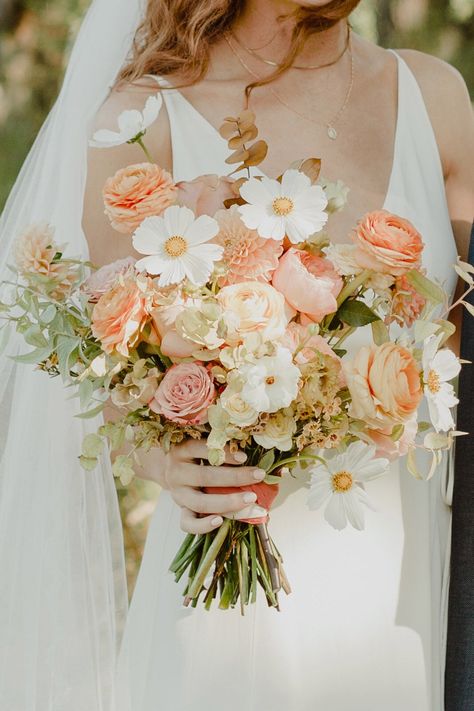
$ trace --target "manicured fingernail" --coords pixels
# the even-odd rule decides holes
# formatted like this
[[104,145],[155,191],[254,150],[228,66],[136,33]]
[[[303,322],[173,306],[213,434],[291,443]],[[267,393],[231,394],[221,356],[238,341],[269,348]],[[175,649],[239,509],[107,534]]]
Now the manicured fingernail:
[[257,494],[256,494],[253,492],[248,492],[244,494],[243,499],[245,503],[252,503],[256,501],[257,499]]
[[253,473],[254,480],[255,479],[260,481],[263,480],[265,478],[266,474],[265,470],[260,469],[256,469]]
[[247,460],[247,456],[244,451],[239,450],[233,455],[236,462],[242,463],[246,461]]
[[249,511],[248,518],[254,518],[266,516],[269,512],[264,508],[257,505],[256,506],[252,506]]
[[219,516],[215,517],[211,520],[211,525],[216,527],[221,525],[223,522],[223,518]]

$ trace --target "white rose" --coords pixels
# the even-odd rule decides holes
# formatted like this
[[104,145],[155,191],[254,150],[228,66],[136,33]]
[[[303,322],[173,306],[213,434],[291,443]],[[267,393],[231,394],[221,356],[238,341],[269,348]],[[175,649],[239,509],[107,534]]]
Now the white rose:
[[227,327],[226,342],[230,345],[236,345],[243,342],[246,337],[257,332],[265,340],[272,341],[282,336],[285,331],[289,318],[285,309],[285,301],[283,295],[272,286],[263,282],[243,282],[237,284],[224,287],[219,293],[217,297],[224,313],[224,321]]
[[220,396],[220,403],[223,409],[229,416],[231,423],[239,427],[246,427],[255,423],[258,417],[257,411],[245,401],[243,400],[239,391],[229,385]]
[[260,445],[267,449],[276,448],[281,451],[288,451],[292,449],[293,443],[293,435],[296,430],[296,423],[294,417],[290,414],[285,414],[281,412],[271,417],[266,424],[263,432],[257,433],[253,435],[254,440]]

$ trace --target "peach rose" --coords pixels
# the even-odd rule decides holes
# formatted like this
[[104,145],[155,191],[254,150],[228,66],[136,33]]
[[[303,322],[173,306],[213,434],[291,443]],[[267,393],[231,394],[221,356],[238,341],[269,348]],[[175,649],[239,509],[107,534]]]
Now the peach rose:
[[280,337],[284,334],[289,318],[286,312],[284,297],[267,282],[253,282],[244,282],[224,287],[218,294],[217,299],[224,313],[224,319],[227,326],[226,343],[233,346],[243,342],[245,337],[253,333],[259,333],[264,340],[272,341]]
[[207,411],[209,406],[213,403],[216,395],[214,384],[207,370],[201,362],[174,364],[164,376],[149,405],[153,411],[176,423],[186,425],[197,425],[206,423],[208,419]]
[[91,303],[97,303],[101,296],[112,288],[116,281],[119,275],[124,275],[135,263],[135,259],[131,257],[114,261],[113,263],[105,265],[92,274],[84,283],[81,290],[87,295]]
[[408,421],[415,413],[422,398],[423,392],[421,385],[420,371],[414,358],[408,350],[391,342],[378,346],[374,345],[361,347],[353,361],[342,361],[348,387],[352,397],[351,415],[366,422],[370,428],[379,430]]
[[404,423],[404,430],[402,436],[395,442],[391,437],[392,427],[388,427],[381,430],[367,430],[366,433],[369,443],[376,445],[376,457],[384,457],[392,461],[407,454],[410,446],[413,444],[417,433],[418,425],[416,417],[412,417],[411,419]]
[[196,216],[204,214],[214,216],[216,211],[223,208],[225,200],[236,197],[232,186],[235,181],[227,177],[220,177],[214,174],[210,174],[200,176],[191,181],[182,181],[177,183],[179,203],[193,210]]
[[177,194],[177,189],[170,174],[157,165],[150,163],[142,163],[129,166],[120,170],[112,177],[107,180],[103,189],[103,195],[106,214],[109,218],[113,227],[118,231],[125,234],[130,234],[136,230],[145,218],[161,214],[166,208],[176,202]]
[[353,236],[353,240],[357,248],[355,258],[362,268],[376,271],[395,276],[399,276],[412,269],[419,267],[421,263],[421,257],[424,245],[420,234],[410,222],[385,210],[369,212],[360,222]]
[[129,348],[134,346],[137,342],[141,332],[149,317],[148,310],[148,295],[146,285],[134,275],[126,276],[118,282],[108,291],[100,297],[92,312],[92,334],[100,341],[105,353],[111,353],[115,350],[123,356],[129,356]]
[[337,310],[337,297],[343,287],[343,281],[329,260],[295,248],[290,248],[280,260],[279,265],[273,276],[272,283],[275,288],[282,293],[291,307],[306,315],[312,320],[318,322],[327,315]]
[[230,209],[218,211],[215,216],[219,224],[220,230],[215,241],[224,247],[224,253],[222,258],[226,266],[225,275],[219,278],[219,285],[223,286],[246,281],[270,281],[273,273],[278,266],[278,261],[283,251],[282,242],[271,239],[260,238],[255,230],[249,230],[242,221],[237,206],[233,205]]

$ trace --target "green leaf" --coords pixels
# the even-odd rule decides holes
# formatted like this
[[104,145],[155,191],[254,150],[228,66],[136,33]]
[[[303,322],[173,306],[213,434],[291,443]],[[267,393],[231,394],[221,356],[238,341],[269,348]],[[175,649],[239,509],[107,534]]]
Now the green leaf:
[[51,354],[51,350],[48,346],[48,348],[38,348],[28,353],[16,356],[11,357],[15,362],[25,364],[37,364],[48,358]]
[[274,449],[270,449],[270,450],[266,452],[258,462],[258,467],[263,470],[267,471],[271,468],[274,463],[275,459],[275,453]]
[[131,483],[135,475],[130,457],[126,455],[118,455],[115,460],[113,464],[112,469],[113,473],[116,478],[120,479],[122,485],[127,486]]
[[415,269],[406,273],[406,278],[410,284],[420,295],[434,303],[441,304],[446,301],[446,295],[442,288],[426,277],[422,273]]
[[372,333],[375,344],[379,346],[389,341],[389,332],[387,327],[382,320],[378,320],[371,323]]
[[68,374],[74,351],[76,350],[80,342],[80,338],[74,337],[63,336],[58,338],[57,344],[55,349],[58,357],[60,372],[64,375]]
[[79,397],[80,401],[80,405],[81,409],[86,408],[89,404],[93,395],[94,389],[93,383],[88,379],[84,379],[80,384],[78,390]]
[[225,459],[225,453],[223,449],[212,448],[208,448],[208,453],[207,455],[209,463],[213,466],[220,466],[224,463]]
[[42,332],[41,328],[36,324],[34,324],[27,329],[23,335],[25,342],[29,345],[38,348],[45,348],[48,344],[48,343]]
[[105,403],[100,403],[98,406],[86,412],[77,414],[75,417],[79,419],[90,419],[96,416],[102,412],[105,406]]
[[431,427],[431,423],[424,421],[422,421],[418,423],[418,427],[417,431],[418,433],[422,433],[430,429]]
[[390,437],[392,441],[396,442],[400,439],[404,432],[405,428],[403,424],[400,424],[393,427]]
[[79,456],[79,461],[83,469],[87,471],[91,471],[95,469],[97,465],[98,461],[96,457],[87,457],[83,455]]
[[45,324],[51,324],[55,318],[57,313],[57,307],[53,304],[49,304],[46,309],[42,312],[41,317],[41,321]]
[[339,308],[337,312],[337,317],[343,322],[350,326],[355,327],[364,326],[376,321],[380,320],[380,317],[371,310],[364,302],[355,299],[351,299],[344,302]]
[[89,434],[84,437],[82,445],[82,454],[87,458],[97,458],[101,453],[103,449],[103,441],[101,437],[97,434]]

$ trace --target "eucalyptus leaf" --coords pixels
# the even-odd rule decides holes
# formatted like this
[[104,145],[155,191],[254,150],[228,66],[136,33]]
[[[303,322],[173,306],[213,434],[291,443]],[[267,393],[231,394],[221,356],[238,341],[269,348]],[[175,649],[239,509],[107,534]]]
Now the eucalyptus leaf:
[[41,328],[36,324],[29,327],[23,335],[24,339],[27,344],[37,348],[45,348],[48,344],[47,340],[42,332]]
[[265,453],[261,458],[258,463],[258,467],[263,470],[267,471],[271,468],[274,463],[275,459],[275,449],[271,449]]
[[79,458],[79,462],[80,462],[82,468],[87,471],[91,471],[95,469],[97,465],[98,461],[96,457],[87,457],[83,455],[82,454]]
[[339,320],[348,325],[354,327],[359,327],[367,325],[379,320],[381,318],[374,312],[363,302],[356,299],[348,299],[339,308],[336,315]]
[[92,409],[82,413],[77,414],[75,417],[79,419],[90,419],[96,416],[102,412],[105,406],[105,403],[100,403],[99,405]]
[[403,424],[400,424],[393,427],[390,437],[392,441],[396,442],[402,437],[405,428]]
[[11,357],[15,362],[25,364],[36,364],[40,363],[49,357],[51,353],[51,349],[49,348],[38,348],[28,353]]
[[412,287],[413,286],[418,293],[425,298],[435,303],[440,304],[444,303],[446,299],[446,295],[443,289],[425,276],[418,270],[414,269],[406,273],[406,278]]
[[375,344],[379,346],[389,341],[389,332],[387,327],[382,320],[376,320],[371,323],[372,333]]
[[84,457],[91,458],[97,458],[101,453],[103,449],[104,443],[101,437],[97,434],[92,433],[85,436],[82,445],[82,453]]
[[44,310],[41,315],[41,320],[44,324],[48,324],[52,323],[55,318],[57,313],[57,307],[53,304],[49,304]]

